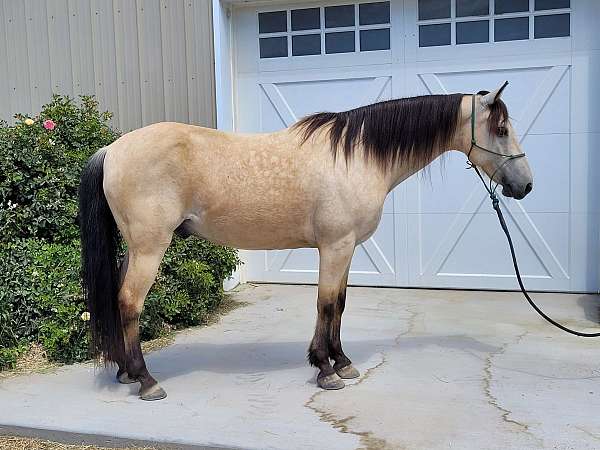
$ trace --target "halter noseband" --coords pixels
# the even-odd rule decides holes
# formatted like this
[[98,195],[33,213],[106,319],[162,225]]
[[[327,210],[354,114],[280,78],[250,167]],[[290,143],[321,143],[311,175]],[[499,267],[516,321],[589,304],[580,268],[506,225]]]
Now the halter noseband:
[[[483,183],[486,189],[491,196],[494,193],[500,182],[496,182],[496,186],[492,188],[492,184],[494,181],[494,177],[499,170],[505,166],[509,161],[526,156],[525,152],[513,155],[507,155],[488,149],[477,144],[475,133],[476,114],[475,101],[476,95],[472,95],[471,131],[471,145],[467,156],[469,168],[473,168]],[[490,178],[490,182],[488,187],[476,165],[470,160],[470,154],[474,148],[475,148],[500,157],[505,158],[505,161],[497,167]]]

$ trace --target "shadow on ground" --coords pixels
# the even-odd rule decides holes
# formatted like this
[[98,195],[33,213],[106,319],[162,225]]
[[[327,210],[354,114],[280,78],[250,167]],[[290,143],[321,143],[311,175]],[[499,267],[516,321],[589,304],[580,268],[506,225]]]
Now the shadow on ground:
[[[175,344],[167,348],[148,355],[146,359],[150,372],[162,381],[196,372],[209,372],[219,374],[252,374],[265,372],[289,370],[309,365],[304,356],[308,345],[306,342],[293,341],[289,342],[270,342],[219,344],[197,343]],[[375,354],[383,351],[404,352],[421,349],[433,345],[443,348],[475,352],[492,353],[500,350],[500,347],[489,345],[471,337],[460,335],[451,335],[433,336],[429,335],[416,337],[401,337],[396,340],[388,339],[345,342],[344,349],[355,365],[360,365],[371,359]],[[95,383],[101,388],[116,388],[117,384],[115,378],[116,369],[110,368],[99,372]]]
[[583,309],[584,313],[586,319],[594,322],[600,324],[600,296],[596,295],[581,295],[577,300],[577,305]]

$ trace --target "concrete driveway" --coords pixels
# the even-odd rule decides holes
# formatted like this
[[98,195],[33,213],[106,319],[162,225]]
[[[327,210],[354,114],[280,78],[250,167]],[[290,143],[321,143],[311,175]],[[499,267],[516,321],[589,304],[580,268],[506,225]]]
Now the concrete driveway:
[[[112,372],[95,371],[90,364],[66,367],[54,373],[8,379],[0,385],[0,430],[9,431],[13,426],[128,438],[215,447],[344,449],[365,448],[424,449],[600,449],[600,340],[574,338],[544,324],[517,293],[350,288],[342,332],[344,348],[363,375],[340,391],[321,392],[315,385],[315,371],[306,364],[305,352],[313,330],[316,311],[315,286],[247,285],[234,293],[236,298],[249,304],[230,313],[216,325],[181,333],[173,346],[148,355],[148,365],[170,395],[164,401],[149,403],[138,400],[135,387],[114,384]],[[570,325],[583,329],[595,327],[600,300],[597,296],[537,294],[536,298],[550,314]]]

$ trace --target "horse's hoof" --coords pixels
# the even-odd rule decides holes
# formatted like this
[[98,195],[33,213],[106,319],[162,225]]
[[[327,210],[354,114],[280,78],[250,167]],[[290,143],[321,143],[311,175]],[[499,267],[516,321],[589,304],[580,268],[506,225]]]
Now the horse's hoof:
[[154,385],[150,387],[145,390],[140,389],[139,395],[142,400],[148,401],[152,401],[164,399],[167,395],[166,391],[163,390],[158,384],[154,384]]
[[124,372],[120,374],[117,374],[117,379],[119,383],[124,384],[131,384],[136,382],[136,380],[129,377],[128,373],[126,372]]
[[341,389],[345,387],[343,380],[339,377],[337,373],[332,374],[327,376],[319,377],[317,379],[317,383],[320,388],[327,390],[337,390]]
[[354,368],[352,364],[347,365],[347,366],[337,369],[336,370],[337,376],[338,374],[340,378],[345,379],[351,379],[358,378],[360,375],[359,371],[355,368]]

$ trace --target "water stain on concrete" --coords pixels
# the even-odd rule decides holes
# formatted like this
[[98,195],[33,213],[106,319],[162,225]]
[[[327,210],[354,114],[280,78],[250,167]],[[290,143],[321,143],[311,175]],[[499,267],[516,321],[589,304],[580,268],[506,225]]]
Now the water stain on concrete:
[[[349,416],[342,418],[338,417],[335,413],[329,412],[316,406],[315,401],[318,396],[327,395],[328,391],[318,391],[311,396],[309,400],[305,403],[305,406],[315,412],[319,417],[321,421],[329,423],[333,428],[343,433],[350,434],[358,437],[360,441],[359,449],[370,450],[385,450],[397,448],[390,445],[383,439],[376,437],[372,431],[356,431],[351,428],[351,421],[357,416]],[[344,389],[351,389],[367,380],[374,371],[386,363],[385,355],[381,353],[381,361],[374,366],[369,368],[358,380],[351,385]]]
[[[385,450],[392,449],[403,450],[396,445],[393,446],[384,439],[377,437],[373,431],[358,431],[352,428],[352,422],[357,416],[339,417],[336,413],[328,411],[317,406],[315,401],[318,396],[327,395],[328,391],[319,391],[312,395],[309,400],[305,403],[305,406],[315,412],[321,420],[328,423],[335,429],[343,433],[350,434],[358,437],[360,441],[359,449],[370,450]],[[401,337],[413,333],[415,326],[415,322],[420,313],[414,310],[414,305],[408,305],[401,310],[408,313],[406,330],[395,337],[394,344],[398,345]],[[387,362],[385,352],[379,353],[381,360],[373,366],[368,368],[360,378],[351,384],[346,386],[344,390],[350,390],[361,384],[367,380],[381,367]]]

